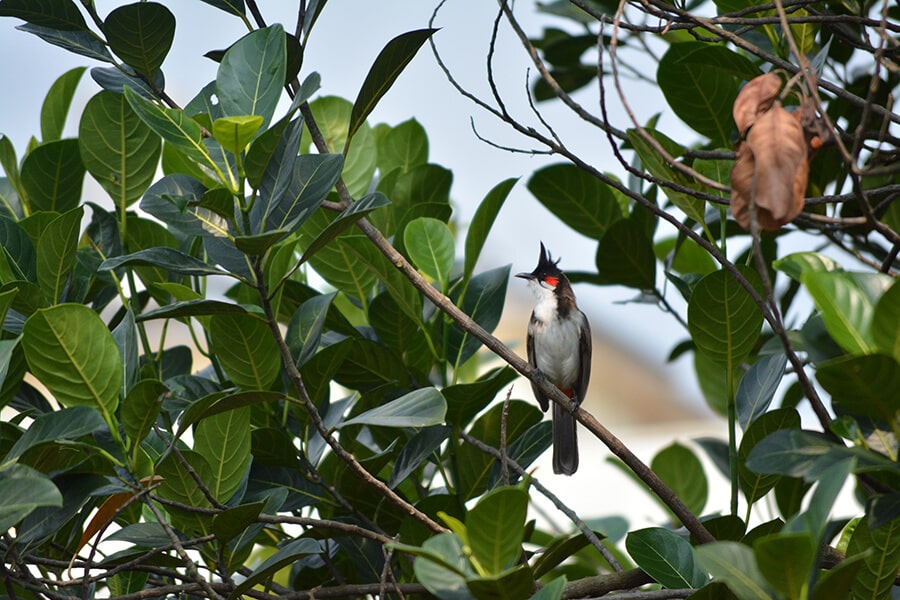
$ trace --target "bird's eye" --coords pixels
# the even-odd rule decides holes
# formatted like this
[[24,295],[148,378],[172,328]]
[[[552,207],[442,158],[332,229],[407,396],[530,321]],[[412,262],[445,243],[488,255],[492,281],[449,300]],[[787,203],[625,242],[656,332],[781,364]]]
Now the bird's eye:
[[552,276],[547,276],[543,278],[543,282],[545,286],[550,288],[554,288],[558,285],[559,281],[558,277]]

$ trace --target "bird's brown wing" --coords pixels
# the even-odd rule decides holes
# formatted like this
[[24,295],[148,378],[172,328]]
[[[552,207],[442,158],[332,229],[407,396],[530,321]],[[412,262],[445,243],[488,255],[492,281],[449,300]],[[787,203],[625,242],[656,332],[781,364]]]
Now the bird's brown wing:
[[583,312],[582,314],[584,327],[583,325],[579,342],[580,363],[580,369],[578,378],[576,384],[576,402],[580,405],[586,396],[591,370],[592,342],[590,327],[589,322]]

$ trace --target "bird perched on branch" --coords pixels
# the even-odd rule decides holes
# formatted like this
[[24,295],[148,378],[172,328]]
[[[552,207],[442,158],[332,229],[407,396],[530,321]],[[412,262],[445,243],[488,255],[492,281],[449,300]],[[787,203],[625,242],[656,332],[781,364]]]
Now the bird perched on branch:
[[[589,321],[578,307],[570,282],[541,242],[540,258],[537,266],[531,273],[520,273],[515,276],[525,279],[534,295],[534,306],[528,327],[527,352],[529,363],[540,372],[567,397],[578,405],[584,400],[590,376],[592,347]],[[570,475],[576,471],[579,463],[576,432],[577,422],[569,409],[553,401],[553,468],[555,473]],[[547,412],[551,400],[532,382],[533,392],[542,410]]]

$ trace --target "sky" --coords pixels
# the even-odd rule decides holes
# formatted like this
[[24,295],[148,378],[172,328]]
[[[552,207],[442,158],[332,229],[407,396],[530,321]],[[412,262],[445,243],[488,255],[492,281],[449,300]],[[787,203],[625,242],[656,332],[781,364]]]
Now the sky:
[[[537,259],[539,240],[545,243],[564,269],[593,271],[596,242],[569,229],[538,203],[524,186],[531,172],[561,159],[502,151],[477,139],[469,120],[473,120],[480,134],[501,145],[531,148],[532,144],[458,94],[447,81],[426,44],[373,112],[368,122],[395,125],[414,116],[423,125],[430,139],[430,160],[454,171],[452,194],[457,222],[466,226],[482,198],[496,184],[509,177],[520,178],[498,218],[484,250],[479,270],[512,263],[512,273],[532,270]],[[392,0],[384,3],[365,0],[329,0],[310,38],[301,79],[314,70],[322,77],[321,95],[336,95],[353,100],[379,50],[392,38],[410,30],[427,27],[436,3],[425,0]],[[597,334],[607,336],[669,377],[686,401],[695,406],[703,405],[688,358],[667,365],[667,353],[686,335],[672,317],[650,305],[620,304],[636,296],[634,289],[577,285],[575,291]],[[49,87],[60,74],[77,66],[101,66],[14,29],[19,20],[4,17],[0,22],[0,55],[18,59],[0,61],[0,80],[7,91],[0,103],[0,132],[12,140],[20,156],[31,134],[39,135],[39,108]],[[247,31],[241,21],[199,1],[168,3],[177,17],[176,37],[164,67],[167,93],[182,106],[215,75],[217,65],[202,55],[209,50],[225,48]],[[448,0],[434,24],[441,29],[433,38],[444,60],[460,83],[483,97],[488,97],[485,69],[488,44],[497,9],[496,3],[479,0]],[[508,26],[503,28],[497,45],[495,72],[499,87],[512,112],[528,123],[534,122],[524,92],[531,61]],[[554,102],[540,105],[541,112],[573,149],[604,170],[622,174],[603,134]],[[515,8],[528,35],[537,37],[547,25],[573,30],[572,22],[537,13],[533,2],[518,2]],[[651,86],[631,81],[628,88],[639,120],[644,121],[660,110],[661,94]],[[268,23],[281,23],[289,30],[294,30],[296,1],[260,0],[259,6]],[[86,73],[78,88],[70,115],[75,115],[99,88]],[[531,295],[518,279],[511,280],[508,293],[510,301],[528,303]],[[587,108],[598,113],[595,87],[576,95]],[[629,123],[619,105],[614,103],[610,118],[623,129]],[[124,3],[97,1],[101,16]],[[70,118],[64,136],[77,135],[77,118]],[[662,123],[681,132],[686,131],[678,122]]]

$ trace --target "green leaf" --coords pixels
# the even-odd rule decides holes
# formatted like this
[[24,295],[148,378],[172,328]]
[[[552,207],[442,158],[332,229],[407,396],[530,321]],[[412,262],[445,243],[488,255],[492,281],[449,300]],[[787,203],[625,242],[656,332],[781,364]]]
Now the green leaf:
[[464,279],[468,280],[474,271],[476,263],[482,251],[487,238],[500,211],[510,192],[517,181],[515,178],[509,178],[499,183],[491,189],[479,205],[466,233],[464,267]]
[[202,130],[199,124],[185,114],[182,110],[165,108],[146,99],[132,89],[126,86],[124,90],[124,96],[131,107],[141,120],[168,143],[183,153],[187,157],[205,167],[217,170],[219,169],[203,142]]
[[40,115],[41,137],[44,142],[55,141],[61,139],[65,122],[75,90],[84,72],[87,67],[77,67],[65,73],[54,81],[43,102]]
[[867,554],[858,554],[851,557],[847,557],[834,567],[825,571],[819,579],[811,595],[809,600],[832,600],[836,598],[846,598],[850,596],[850,590],[859,577],[859,573],[864,564],[864,560]]
[[866,598],[889,598],[900,562],[900,519],[896,519],[876,529],[870,529],[866,519],[860,519],[850,539],[847,549],[847,557],[863,556],[863,564],[851,588],[850,598],[854,600]]
[[[192,450],[180,450],[181,458],[169,453],[156,468],[155,474],[162,479],[156,492],[163,498],[174,501],[192,508],[207,509],[211,508],[211,504],[197,483],[196,477],[208,487],[214,482],[211,469],[204,458]],[[211,519],[209,515],[176,507],[168,506],[167,511],[172,519],[173,525],[186,535],[200,533],[205,534],[209,532]]]
[[701,514],[706,504],[708,496],[708,483],[701,463],[694,453],[686,447],[677,443],[673,443],[656,454],[652,460],[650,467],[677,495],[693,514]]
[[657,72],[657,82],[669,105],[678,117],[696,131],[707,137],[717,146],[730,146],[730,137],[734,127],[731,112],[738,91],[739,79],[749,80],[759,74],[759,70],[746,58],[720,45],[702,42],[673,43],[660,60]]
[[810,572],[816,558],[816,546],[810,534],[805,533],[774,534],[757,539],[753,544],[753,550],[759,570],[772,586],[788,598],[802,598],[810,580]]
[[254,189],[260,189],[265,178],[268,184],[264,197],[275,198],[285,190],[293,172],[293,164],[299,150],[302,127],[302,119],[291,120],[285,117],[263,132],[254,140],[247,151],[244,163],[247,180]]
[[528,493],[520,487],[507,487],[494,490],[482,497],[466,516],[466,522],[473,558],[490,576],[499,574],[515,563],[521,554],[528,504]]
[[122,404],[120,414],[123,428],[132,446],[137,447],[150,430],[162,408],[163,396],[169,391],[160,381],[151,379],[143,379],[135,384],[133,388],[129,391]]
[[338,427],[342,428],[351,425],[364,425],[390,427],[425,427],[442,424],[445,418],[447,407],[446,401],[441,393],[435,388],[429,387],[415,390],[387,403],[369,410],[341,423]]
[[120,209],[129,206],[139,199],[155,177],[161,151],[160,139],[137,115],[121,94],[102,91],[89,100],[82,114],[79,129],[79,146],[82,159],[88,171],[110,195]]
[[214,416],[225,412],[269,402],[276,402],[284,399],[284,395],[273,391],[255,391],[230,393],[226,391],[219,391],[206,395],[190,404],[180,417],[175,438],[180,438],[188,428],[206,418]]
[[368,195],[355,202],[333,220],[308,243],[300,259],[301,264],[308,260],[331,241],[358,221],[375,210],[391,203],[384,194],[377,192]]
[[470,597],[466,584],[466,576],[474,574],[468,560],[463,554],[463,543],[454,533],[442,533],[426,540],[421,548],[392,544],[396,548],[406,552],[414,552],[418,558],[413,564],[416,579],[432,594],[440,598],[466,598]]
[[204,2],[221,10],[237,16],[243,16],[246,14],[244,0],[201,0]]
[[36,509],[43,506],[62,507],[63,499],[58,489],[46,475],[27,467],[17,465],[14,467],[0,471],[0,527],[2,531],[7,531]]
[[86,30],[61,30],[35,25],[29,23],[17,27],[18,30],[30,33],[39,37],[50,44],[63,48],[71,52],[93,59],[111,63],[115,62],[105,45],[95,34]]
[[77,406],[48,413],[37,417],[12,446],[0,464],[0,472],[19,458],[27,451],[38,446],[62,440],[73,440],[100,430],[104,425],[104,421],[96,410],[86,406]]
[[[342,173],[342,178],[352,197],[356,198],[364,195],[370,191],[377,161],[377,146],[375,138],[369,125],[364,122],[357,131],[347,150],[343,153],[345,158]],[[310,103],[310,108],[329,149],[333,151],[348,145],[347,136],[351,112],[353,108],[349,101],[339,97],[327,96],[318,98]],[[304,139],[310,139],[309,135],[304,135]],[[392,233],[384,232],[387,236]],[[389,195],[393,199],[393,194]]]
[[348,236],[342,240],[346,245],[376,277],[407,316],[421,326],[423,325],[422,306],[422,299],[421,294],[396,266],[389,261],[384,255],[366,236]]
[[466,583],[468,590],[477,598],[495,598],[501,600],[516,600],[527,597],[534,591],[534,578],[530,567],[527,563],[519,565],[500,574],[486,576],[468,577]]
[[[239,315],[247,314],[248,310],[242,306],[227,302],[200,298],[195,300],[188,300],[174,303],[141,313],[138,317],[139,321],[161,318],[174,318],[199,317],[226,314]],[[163,284],[158,284],[155,288],[171,290],[172,288]]]
[[211,529],[213,533],[220,542],[225,543],[229,542],[239,535],[256,522],[259,515],[265,504],[264,502],[256,502],[256,503],[240,505],[225,510],[213,518]]
[[695,551],[696,558],[700,568],[710,573],[715,580],[725,582],[731,591],[741,600],[771,600],[771,596],[767,590],[765,580],[758,568],[753,552],[749,547],[736,542],[717,542],[697,547]]
[[350,117],[349,128],[347,136],[347,145],[372,111],[380,99],[384,96],[419,49],[437,30],[433,29],[421,29],[404,33],[394,38],[386,44],[373,63],[365,79],[354,103]]
[[782,271],[795,281],[800,282],[804,273],[813,272],[825,272],[840,271],[839,267],[835,261],[829,257],[815,252],[796,252],[773,261],[773,267],[777,270]]
[[872,322],[873,339],[875,346],[879,351],[892,356],[900,363],[900,327],[895,326],[900,322],[900,284],[895,282],[881,297],[877,302],[875,306]]
[[234,116],[255,115],[263,117],[262,127],[267,127],[273,115],[281,94],[285,79],[286,61],[285,34],[283,28],[277,24],[250,33],[230,47],[223,57],[217,73],[216,82],[216,93],[224,117]]
[[290,177],[283,191],[277,194],[268,190],[263,198],[259,199],[250,212],[251,230],[260,232],[283,229],[290,231],[296,230],[322,203],[340,176],[343,160],[343,156],[336,154],[302,155],[294,160]]
[[393,171],[379,180],[377,190],[387,195],[391,200],[391,207],[372,216],[369,220],[388,237],[393,236],[399,251],[404,252],[401,234],[406,224],[419,216],[433,217],[448,223],[452,210],[450,204],[450,193],[454,173],[434,163],[416,166],[405,172]]
[[222,503],[228,501],[240,485],[250,464],[251,450],[250,407],[241,407],[204,418],[194,428],[194,451],[205,458],[212,470],[212,479],[209,483],[211,495]]
[[337,293],[321,294],[307,300],[297,309],[291,318],[285,335],[285,339],[296,365],[300,367],[314,354],[318,348],[327,313]]
[[652,242],[638,222],[629,218],[616,221],[609,228],[600,240],[596,257],[596,264],[600,278],[605,283],[616,284],[643,290],[651,290],[655,288],[656,262]]
[[[535,557],[533,567],[535,578],[541,578],[583,548],[591,543],[583,532],[579,532],[555,538],[552,542],[546,544],[543,552]],[[601,540],[607,537],[601,533],[594,531],[595,535]]]
[[213,123],[212,133],[221,146],[235,155],[240,154],[253,139],[263,123],[263,117],[256,115],[246,115],[242,116],[233,116],[218,118]]
[[879,354],[861,356],[843,357],[821,364],[816,371],[816,379],[831,394],[833,403],[842,413],[846,412],[856,416],[870,417],[883,423],[891,423],[895,420],[900,409],[900,365],[893,357]]
[[750,367],[739,383],[735,399],[738,421],[742,429],[746,430],[752,422],[767,410],[784,375],[787,359],[786,354],[778,353],[762,358]]
[[32,211],[38,210],[64,212],[79,206],[85,169],[80,156],[78,139],[66,139],[42,144],[33,149],[25,158],[21,170],[21,182]]
[[9,16],[24,20],[34,25],[63,31],[86,30],[88,26],[73,0],[4,0],[0,6],[0,16]]
[[427,135],[424,128],[415,118],[412,118],[391,128],[386,125],[378,125],[387,129],[386,133],[376,136],[377,140],[378,169],[382,174],[386,174],[396,169],[402,172],[406,172],[417,166],[427,164],[429,145]]
[[121,266],[130,265],[142,265],[155,267],[181,274],[202,276],[207,275],[225,275],[223,271],[198,259],[172,248],[164,247],[157,247],[138,251],[127,255],[106,259],[97,270],[113,270]]
[[601,239],[611,225],[624,216],[620,207],[609,187],[598,179],[570,164],[564,163],[545,167],[535,172],[528,182],[527,186],[529,190],[544,206],[567,225],[582,234],[593,239]]
[[38,282],[46,297],[53,303],[60,301],[68,279],[75,265],[78,240],[80,235],[80,226],[84,211],[83,207],[78,207],[63,214],[51,221],[41,235],[37,245],[37,258],[36,265]]
[[29,317],[23,328],[22,343],[31,372],[50,390],[57,401],[66,406],[91,406],[99,410],[110,427],[117,427],[114,415],[122,379],[121,357],[112,335],[98,315],[85,305],[63,304],[53,307],[39,310]]
[[265,321],[248,315],[220,314],[212,316],[209,331],[213,349],[228,377],[237,385],[243,388],[253,390],[265,390],[274,382],[281,369],[281,357],[271,331]]
[[771,490],[780,479],[780,475],[764,474],[759,474],[748,468],[747,461],[757,444],[775,431],[799,429],[801,424],[800,416],[794,408],[784,408],[774,410],[761,415],[747,428],[739,446],[738,453],[739,464],[738,469],[740,486],[749,504],[753,504]]
[[[510,265],[481,273],[473,277],[462,299],[454,299],[457,305],[477,323],[488,332],[492,332],[499,322],[505,301],[506,289],[509,279]],[[458,366],[470,358],[481,346],[482,342],[454,324],[449,333],[449,352],[447,356],[451,363]]]
[[189,236],[229,236],[229,225],[226,218],[202,204],[207,190],[201,183],[192,177],[180,174],[166,175],[148,188],[141,201],[140,208],[169,226]]
[[322,550],[321,544],[316,540],[309,538],[298,538],[290,541],[281,546],[278,550],[255,569],[242,581],[235,588],[229,596],[229,600],[233,600],[240,597],[248,590],[268,579],[283,568],[295,563],[301,558],[306,556],[320,554]]
[[455,246],[453,234],[448,225],[438,219],[422,217],[409,222],[404,231],[404,242],[406,250],[414,264],[427,276],[439,283],[439,289],[444,291],[448,289],[449,281],[455,258]]
[[873,343],[871,326],[874,310],[871,301],[849,273],[839,272],[816,272],[803,272],[801,281],[812,297],[814,304],[821,314],[827,330],[833,339],[846,351],[853,354],[866,354],[872,351]]
[[459,383],[447,386],[442,391],[448,403],[447,422],[456,426],[463,427],[467,425],[471,419],[488,405],[496,396],[503,389],[518,376],[515,371],[507,367],[493,369],[483,374],[475,381],[468,383]]
[[136,71],[151,78],[159,69],[171,47],[175,32],[176,21],[174,15],[163,5],[153,2],[142,2],[125,5],[115,9],[105,19],[103,29],[108,43],[112,51]]
[[13,272],[11,279],[30,281],[36,281],[36,254],[32,240],[19,223],[10,218],[0,217],[0,245],[6,260]]
[[424,428],[411,438],[403,448],[397,457],[388,482],[389,487],[394,488],[401,483],[423,463],[430,458],[437,455],[436,452],[442,443],[446,441],[451,431],[450,427],[439,425]]
[[[719,270],[705,276],[695,287],[688,305],[688,329],[698,350],[719,364],[729,368],[735,367],[750,354],[759,336],[762,323],[762,314],[746,290],[726,270]],[[740,267],[741,273],[754,287],[758,287],[758,275],[748,267]]]
[[695,565],[693,548],[686,539],[666,529],[654,527],[630,532],[626,539],[626,548],[630,556],[641,569],[664,587],[672,589],[695,588],[702,587],[707,581],[707,576]]

